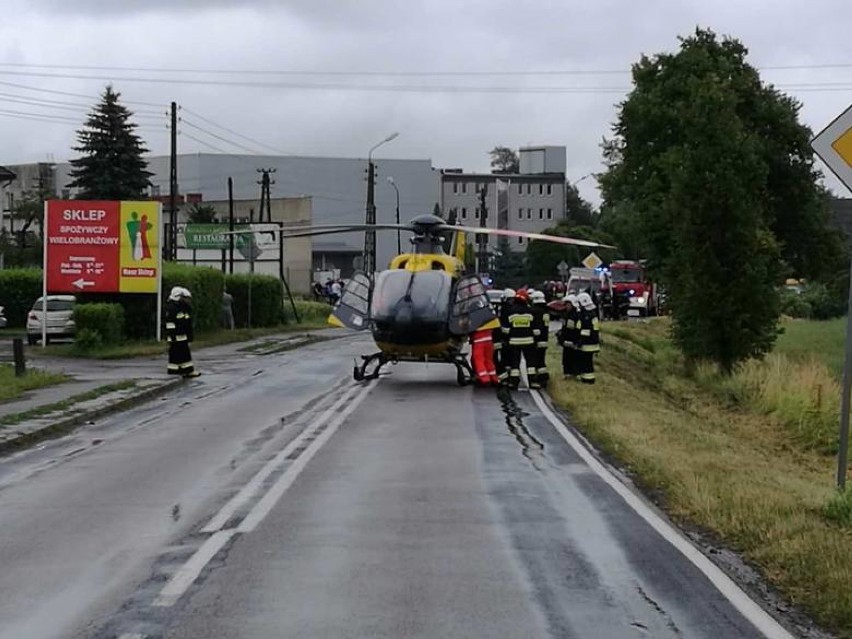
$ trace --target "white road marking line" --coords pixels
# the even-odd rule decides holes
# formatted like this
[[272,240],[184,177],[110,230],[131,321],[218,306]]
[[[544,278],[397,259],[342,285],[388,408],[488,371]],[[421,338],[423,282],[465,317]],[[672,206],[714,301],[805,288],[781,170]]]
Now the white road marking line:
[[[240,533],[252,532],[268,514],[312,458],[356,408],[376,385],[376,380],[364,387],[354,387],[359,391],[351,400],[349,391],[329,409],[323,415],[329,414],[340,404],[350,399],[349,405],[333,419],[321,434],[313,440],[297,459],[292,463],[276,482],[249,512],[247,516],[236,529],[219,530],[213,533],[190,558],[184,565],[180,567],[162,589],[152,605],[159,607],[170,607],[176,603],[198,577],[204,568],[232,537]],[[318,430],[318,420],[313,423],[310,434]],[[301,438],[306,438],[310,435],[307,430]]]
[[159,607],[169,607],[175,604],[197,578],[203,569],[234,535],[234,530],[218,531],[207,539],[185,564],[175,573],[162,589],[152,605]]
[[768,639],[794,639],[793,635],[782,626],[745,593],[736,583],[702,553],[675,528],[662,518],[613,474],[587,450],[574,434],[569,431],[558,416],[554,413],[542,398],[538,391],[530,394],[541,411],[563,438],[600,478],[605,482],[641,517],[662,537],[672,545],[688,560],[699,569],[726,599],[757,629]]
[[265,464],[245,486],[224,505],[216,515],[201,529],[201,533],[212,533],[221,529],[239,509],[253,497],[262,486],[263,482],[296,450],[322,426],[350,397],[360,387],[354,386],[345,392],[336,402],[313,421],[306,426],[302,433],[289,444],[271,460]]
[[138,633],[128,634],[127,633],[122,635],[117,639],[146,639],[146,636]]
[[345,410],[337,416],[297,459],[293,462],[264,496],[252,509],[235,530],[240,533],[252,532],[264,519],[313,457],[377,384],[379,380],[374,380],[361,389],[360,393],[355,396]]

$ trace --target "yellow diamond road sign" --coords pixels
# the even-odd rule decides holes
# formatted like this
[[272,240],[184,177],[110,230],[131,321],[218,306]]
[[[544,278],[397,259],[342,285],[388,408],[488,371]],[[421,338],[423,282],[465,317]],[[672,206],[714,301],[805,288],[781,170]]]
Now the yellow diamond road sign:
[[592,251],[581,263],[587,268],[593,269],[596,268],[602,264],[602,260]]
[[852,105],[830,124],[812,140],[811,145],[815,152],[848,189],[852,190]]

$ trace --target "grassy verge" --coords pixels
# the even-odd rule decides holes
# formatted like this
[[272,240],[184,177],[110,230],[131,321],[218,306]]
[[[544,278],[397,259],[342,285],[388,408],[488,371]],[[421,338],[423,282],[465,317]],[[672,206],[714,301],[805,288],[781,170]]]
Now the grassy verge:
[[839,378],[843,367],[846,319],[842,318],[833,320],[823,321],[789,320],[783,324],[784,332],[779,338],[775,352],[786,355],[797,361],[812,359],[818,359],[827,365]]
[[76,404],[95,399],[109,393],[134,387],[136,383],[130,379],[124,381],[99,387],[90,391],[76,395],[62,401],[37,407],[24,412],[11,414],[0,417],[0,426],[8,426],[45,416],[54,412],[69,410]]
[[[850,496],[836,496],[832,487],[835,459],[826,453],[835,446],[838,392],[835,377],[821,359],[807,356],[808,348],[802,342],[820,343],[821,326],[811,323],[786,334],[787,343],[763,363],[750,363],[731,378],[722,378],[709,369],[700,369],[692,378],[684,375],[679,356],[666,337],[666,321],[605,325],[603,350],[598,360],[598,385],[589,387],[555,377],[550,390],[556,402],[569,410],[575,423],[599,448],[622,464],[681,524],[709,531],[755,566],[792,601],[844,637],[852,637],[852,553],[848,552],[852,503]],[[557,370],[559,353],[551,348],[550,367]]]
[[36,369],[29,369],[24,377],[16,377],[13,365],[2,364],[0,368],[0,402],[13,400],[28,391],[62,383],[68,379],[64,374],[47,372]]
[[[31,351],[37,356],[43,353],[51,356],[74,357],[109,360],[162,356],[168,351],[166,342],[140,341],[82,351],[73,344],[66,344],[50,346],[43,351],[40,349]],[[198,349],[252,340],[264,336],[324,328],[329,326],[324,322],[309,321],[298,324],[289,324],[276,327],[227,330],[219,330],[197,335],[191,348]]]

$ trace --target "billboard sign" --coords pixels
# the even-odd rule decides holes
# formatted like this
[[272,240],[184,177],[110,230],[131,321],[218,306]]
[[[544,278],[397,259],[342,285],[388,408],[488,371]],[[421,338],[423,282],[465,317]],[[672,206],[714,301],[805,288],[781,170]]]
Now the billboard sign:
[[156,202],[119,201],[50,200],[45,204],[45,289],[49,293],[158,293],[161,269],[160,234],[161,205]]

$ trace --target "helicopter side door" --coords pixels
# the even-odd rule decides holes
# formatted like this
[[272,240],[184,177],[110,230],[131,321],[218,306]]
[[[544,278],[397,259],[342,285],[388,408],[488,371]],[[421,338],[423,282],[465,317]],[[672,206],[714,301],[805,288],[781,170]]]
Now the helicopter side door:
[[372,281],[365,273],[358,271],[352,277],[342,291],[340,300],[332,311],[332,316],[346,327],[355,330],[363,330],[369,327],[370,319],[370,300],[372,285]]
[[458,281],[455,288],[449,323],[449,331],[455,335],[467,335],[497,318],[490,305],[485,287],[477,274],[462,278]]

